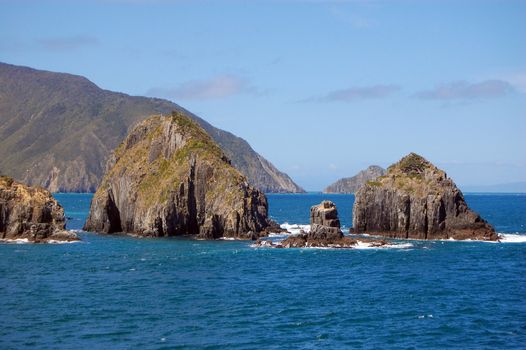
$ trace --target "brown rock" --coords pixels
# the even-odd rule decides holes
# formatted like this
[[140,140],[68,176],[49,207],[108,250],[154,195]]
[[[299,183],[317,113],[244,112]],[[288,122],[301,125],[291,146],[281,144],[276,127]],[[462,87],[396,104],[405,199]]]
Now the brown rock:
[[21,184],[8,177],[0,176],[0,239],[26,239],[32,242],[47,242],[52,240],[61,241],[74,241],[79,239],[73,232],[65,231],[65,223],[64,210],[52,196],[50,192],[42,188],[36,187],[32,187]]
[[264,194],[248,185],[246,178],[232,166],[220,148],[198,124],[182,113],[174,113],[170,116],[153,116],[137,125],[110,158],[105,176],[93,199],[88,219],[85,225],[85,230],[106,233],[122,232],[144,236],[196,235],[200,238],[211,239],[222,237],[233,237],[247,239],[254,239],[266,234],[265,230],[272,224],[267,218],[267,201]]
[[388,168],[386,175],[380,177],[373,181],[368,182],[357,191],[353,211],[353,233],[372,233],[389,237],[398,238],[429,239],[458,239],[497,240],[498,236],[492,226],[482,219],[479,215],[468,208],[462,193],[445,173],[417,154],[412,153]]
[[343,234],[340,228],[340,222],[335,204],[330,201],[324,201],[318,205],[312,206],[310,210],[310,222],[311,228],[307,238],[314,240],[333,240],[342,238]]

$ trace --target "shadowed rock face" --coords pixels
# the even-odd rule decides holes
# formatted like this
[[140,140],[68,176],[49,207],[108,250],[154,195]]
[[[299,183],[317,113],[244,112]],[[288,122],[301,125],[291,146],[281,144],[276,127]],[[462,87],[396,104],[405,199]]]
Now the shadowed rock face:
[[371,165],[366,169],[361,171],[353,177],[347,178],[343,178],[330,185],[324,189],[323,193],[354,193],[362,186],[368,181],[374,180],[374,179],[385,174],[385,169],[375,165]]
[[92,201],[90,213],[85,226],[85,230],[106,233],[122,232],[144,236],[196,235],[201,238],[212,239],[224,236],[251,239],[263,235],[270,222],[267,218],[267,200],[263,193],[249,186],[245,177],[233,167],[220,148],[201,127],[184,114],[178,112],[168,116],[153,116],[140,123],[115,151],[108,162],[106,174]]
[[353,211],[353,233],[372,233],[395,238],[436,239],[461,239],[498,240],[494,228],[468,207],[462,193],[445,173],[417,154],[412,153],[388,168],[386,175],[380,177],[373,181],[369,181],[357,191]]
[[32,242],[47,242],[51,240],[64,241],[68,241],[79,240],[74,233],[65,231],[65,218],[63,209],[46,189],[30,187],[19,183],[8,177],[0,176],[0,239],[26,239]]

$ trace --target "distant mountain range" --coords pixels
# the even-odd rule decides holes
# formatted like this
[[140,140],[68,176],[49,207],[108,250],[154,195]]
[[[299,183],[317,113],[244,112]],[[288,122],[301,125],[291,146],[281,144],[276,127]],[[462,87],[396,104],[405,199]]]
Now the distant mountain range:
[[354,193],[365,183],[385,174],[385,169],[379,166],[375,165],[371,165],[366,169],[361,171],[353,177],[343,178],[338,180],[324,189],[323,193]]
[[152,114],[167,114],[174,110],[182,111],[198,122],[220,146],[236,168],[246,175],[250,183],[264,192],[305,192],[288,175],[275,168],[270,162],[254,151],[246,141],[226,131],[217,128],[176,104],[167,100],[127,95],[102,89],[82,76],[37,70],[30,68],[0,63],[0,173],[11,176],[30,185],[40,185],[54,192],[94,192],[104,172],[107,158],[113,150],[124,138],[131,127]]

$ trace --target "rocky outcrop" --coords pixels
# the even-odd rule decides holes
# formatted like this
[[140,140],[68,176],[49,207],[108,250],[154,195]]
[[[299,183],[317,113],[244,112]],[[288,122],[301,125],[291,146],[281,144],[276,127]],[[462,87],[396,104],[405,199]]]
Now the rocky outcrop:
[[31,242],[72,241],[78,240],[78,237],[72,232],[65,231],[65,218],[63,209],[47,190],[40,188],[30,187],[14,181],[11,177],[0,176],[0,238],[4,240],[25,239]]
[[267,201],[264,194],[248,185],[246,177],[233,167],[221,149],[199,125],[183,113],[175,112],[170,116],[153,116],[138,124],[113,154],[108,162],[107,171],[92,201],[89,217],[85,225],[85,230],[106,233],[121,232],[143,236],[155,236],[195,235],[200,238],[211,239],[226,237],[253,239],[265,234],[270,222],[267,218]]
[[354,193],[362,186],[368,181],[374,180],[376,178],[385,174],[385,169],[379,166],[375,165],[371,165],[366,169],[361,171],[353,177],[343,178],[330,185],[324,189],[323,193],[335,193],[350,194]]
[[127,95],[102,89],[84,77],[68,74],[51,72],[0,63],[0,168],[3,173],[30,185],[42,186],[53,192],[94,192],[100,183],[105,170],[105,165],[111,153],[122,141],[134,125],[152,114],[168,114],[173,110],[184,112],[199,124],[220,146],[235,167],[247,177],[249,183],[264,192],[305,192],[285,174],[281,172],[259,154],[243,139],[223,130],[216,128],[197,116],[190,113],[175,103],[162,99]]
[[385,175],[367,183],[357,191],[353,211],[353,233],[368,233],[397,238],[430,239],[456,239],[497,240],[498,236],[492,226],[469,208],[465,201],[462,193],[444,171],[437,168],[432,164],[417,154],[412,153],[389,167]]
[[253,244],[257,247],[288,248],[311,248],[315,247],[336,248],[352,248],[360,242],[363,243],[366,241],[372,247],[379,247],[387,244],[387,242],[378,240],[358,240],[354,238],[344,236],[340,226],[337,209],[334,203],[330,201],[324,201],[318,205],[312,206],[310,210],[310,229],[308,233],[303,233],[292,235],[281,241],[277,242],[267,239],[259,239]]
[[310,231],[306,238],[313,240],[334,240],[341,239],[343,236],[336,206],[332,201],[323,201],[322,203],[311,207],[310,212]]

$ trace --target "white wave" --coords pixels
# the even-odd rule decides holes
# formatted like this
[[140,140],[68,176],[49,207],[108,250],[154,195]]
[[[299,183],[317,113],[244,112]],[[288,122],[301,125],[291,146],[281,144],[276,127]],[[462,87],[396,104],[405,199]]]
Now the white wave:
[[291,234],[298,234],[302,231],[306,233],[309,233],[310,231],[310,225],[294,224],[290,224],[287,222],[284,223],[280,225],[280,227],[285,230],[286,230]]
[[406,249],[414,247],[412,243],[395,243],[378,246],[373,243],[370,242],[358,241],[356,245],[352,247],[355,249],[367,250],[365,249]]
[[503,243],[526,243],[526,235],[522,234],[505,234],[501,233],[499,234],[500,242]]
[[238,240],[234,237],[221,237],[217,239],[222,240],[226,240],[231,241]]
[[26,238],[20,238],[18,239],[0,239],[0,242],[9,243],[19,244],[23,244],[30,243],[30,241]]
[[288,233],[269,233],[268,236],[270,238],[284,238],[288,236],[290,234]]
[[451,238],[446,239],[430,240],[426,240],[430,242],[436,241],[434,242],[449,242],[453,241],[458,242],[473,242],[490,243],[494,244],[503,243],[526,243],[526,235],[517,233],[513,234],[498,233],[499,239],[498,241],[494,241],[478,240],[470,239],[458,240]]
[[[16,239],[0,239],[0,243],[21,244],[34,244],[34,242],[30,241],[26,238],[20,238]],[[69,241],[53,240],[51,239],[43,242],[41,243],[50,244],[62,244],[77,243],[81,243],[83,242],[79,240],[75,241]]]
[[76,243],[80,243],[83,242],[79,240],[75,241],[67,241],[53,240],[49,240],[45,243],[54,244],[65,244]]

